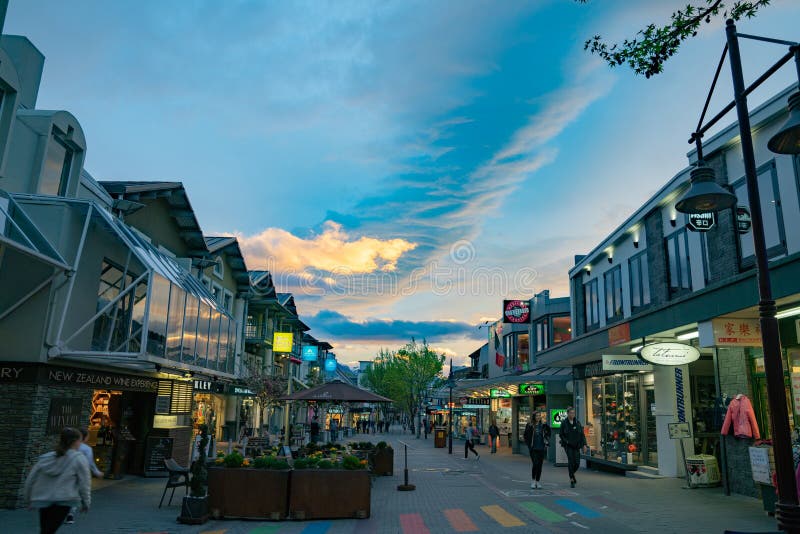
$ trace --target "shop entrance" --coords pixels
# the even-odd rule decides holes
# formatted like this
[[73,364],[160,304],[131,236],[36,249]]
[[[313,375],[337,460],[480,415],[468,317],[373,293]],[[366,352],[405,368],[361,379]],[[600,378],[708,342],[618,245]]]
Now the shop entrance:
[[646,413],[641,417],[644,422],[643,432],[645,437],[643,441],[643,454],[642,456],[644,464],[653,467],[658,467],[658,453],[655,408],[655,395],[654,384],[643,384],[643,398],[645,399],[642,408]]
[[116,391],[110,390],[95,390],[93,394],[92,407],[89,424],[89,444],[94,447],[95,458],[99,469],[104,472],[107,478],[120,478],[125,474],[144,474],[144,438],[150,430],[155,404],[155,396],[149,393]]

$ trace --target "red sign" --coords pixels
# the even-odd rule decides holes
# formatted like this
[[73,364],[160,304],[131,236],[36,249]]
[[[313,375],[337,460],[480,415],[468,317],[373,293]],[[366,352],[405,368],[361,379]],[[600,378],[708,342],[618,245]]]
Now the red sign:
[[504,322],[509,323],[528,323],[530,320],[530,307],[528,301],[518,300],[504,300],[503,306],[504,310]]
[[615,346],[630,341],[630,323],[625,323],[611,328],[608,331],[608,340],[609,346]]

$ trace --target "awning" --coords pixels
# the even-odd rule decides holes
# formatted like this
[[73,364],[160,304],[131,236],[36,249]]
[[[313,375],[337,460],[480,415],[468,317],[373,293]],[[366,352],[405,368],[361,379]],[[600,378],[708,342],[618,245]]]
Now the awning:
[[488,379],[468,379],[460,380],[454,389],[454,395],[478,398],[485,398],[490,396],[490,389],[504,389],[512,395],[518,395],[519,384],[543,382],[556,380],[561,381],[572,380],[572,368],[565,368],[545,367],[520,375],[509,375]]

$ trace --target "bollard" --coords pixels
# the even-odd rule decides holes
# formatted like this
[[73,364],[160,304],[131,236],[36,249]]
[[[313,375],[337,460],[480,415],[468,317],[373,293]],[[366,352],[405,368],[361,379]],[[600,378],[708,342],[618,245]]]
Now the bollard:
[[398,485],[397,487],[398,491],[412,491],[416,489],[414,485],[409,484],[407,453],[408,445],[400,440],[399,444],[400,443],[404,445],[404,484]]

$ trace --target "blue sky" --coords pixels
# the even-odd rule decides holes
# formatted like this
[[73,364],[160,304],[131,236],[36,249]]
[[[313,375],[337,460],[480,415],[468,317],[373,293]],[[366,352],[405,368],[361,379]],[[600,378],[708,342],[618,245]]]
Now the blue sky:
[[[597,32],[613,40],[631,36],[646,23],[663,21],[682,2],[593,0],[584,6],[569,0],[516,2],[424,1],[365,2],[143,1],[136,2],[11,0],[4,31],[27,36],[47,57],[38,108],[69,110],[80,120],[88,139],[86,169],[100,180],[176,180],[183,181],[206,234],[233,233],[241,238],[250,268],[270,268],[281,290],[294,292],[300,312],[316,336],[333,343],[342,362],[372,358],[379,347],[398,347],[411,336],[427,337],[433,346],[460,360],[481,344],[479,321],[499,317],[502,298],[526,298],[546,288],[555,296],[567,295],[567,273],[575,254],[584,254],[685,165],[688,133],[696,122],[725,38],[721,22],[686,44],[661,75],[647,81],[626,69],[610,69],[582,50],[584,40]],[[754,20],[740,23],[740,30],[796,40],[800,3],[777,0]],[[782,53],[774,45],[743,44],[746,77],[752,80]],[[795,80],[787,67],[750,98],[754,105]],[[717,109],[730,98],[726,69],[714,103]]]

